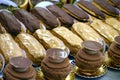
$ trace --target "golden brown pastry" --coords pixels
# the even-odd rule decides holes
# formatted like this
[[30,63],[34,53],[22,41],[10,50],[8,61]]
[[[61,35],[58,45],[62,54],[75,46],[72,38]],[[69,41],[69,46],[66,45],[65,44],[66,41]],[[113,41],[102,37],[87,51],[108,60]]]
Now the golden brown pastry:
[[[114,41],[114,37],[118,36],[120,34],[110,26],[101,21],[101,20],[95,19],[93,21],[90,25],[92,26],[93,29],[95,29],[99,34],[101,34],[105,39],[108,40],[108,41],[106,41],[110,45],[112,41],[113,42]],[[108,41],[109,41],[109,42]]]
[[74,23],[72,27],[72,31],[74,32],[84,40],[87,41],[85,40],[90,40],[100,42],[100,41],[102,38],[95,30],[88,25],[84,23],[80,22],[76,23]]
[[111,26],[115,29],[120,33],[120,21],[119,21],[116,19],[112,17],[108,18],[106,18],[105,22],[109,25]]
[[23,54],[22,50],[12,37],[10,34],[6,33],[3,34],[0,34],[0,47],[1,53],[2,53],[4,57],[6,62],[8,63],[9,59],[13,58],[11,57],[23,56],[26,54]]
[[43,46],[39,43],[40,42],[36,40],[32,35],[26,33],[22,33],[18,35],[17,36],[15,39],[17,41],[21,47],[22,48],[26,51],[26,53],[27,57],[31,59],[33,62],[34,63],[39,65],[41,61],[45,55],[45,50]]
[[54,35],[61,39],[65,44],[68,48],[69,47],[70,50],[73,55],[73,57],[76,53],[81,47],[81,43],[83,40],[71,31],[68,29],[62,26],[60,27],[54,28],[52,31]]
[[35,31],[34,35],[39,41],[46,49],[51,48],[59,48],[65,50],[67,50],[68,49],[63,42],[64,41],[62,41],[51,33],[49,30],[48,30],[39,29]]

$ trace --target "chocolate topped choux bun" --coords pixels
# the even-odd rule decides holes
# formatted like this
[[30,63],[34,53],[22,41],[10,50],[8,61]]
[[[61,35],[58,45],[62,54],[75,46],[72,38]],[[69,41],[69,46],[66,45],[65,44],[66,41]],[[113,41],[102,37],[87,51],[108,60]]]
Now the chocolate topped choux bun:
[[105,16],[103,12],[98,8],[90,2],[85,0],[81,0],[77,2],[77,5],[84,10],[90,14],[96,17],[101,19],[105,19]]
[[100,50],[102,49],[102,45],[99,43],[95,41],[84,41],[82,44],[82,46],[83,48],[79,50],[77,54],[76,55],[76,60],[75,58],[76,64],[76,66],[84,73],[91,73],[91,74],[95,72],[96,70],[97,72],[97,69],[101,67],[101,66],[104,62],[104,57],[101,51]]
[[16,36],[17,35],[21,32],[21,25],[17,20],[13,14],[7,11],[1,11],[0,14],[0,21],[1,25],[5,28],[6,31],[12,35]]
[[70,16],[63,10],[57,6],[55,5],[50,5],[46,7],[48,8],[47,9],[52,13],[60,20],[61,24],[61,25],[69,27],[71,27],[74,22],[74,19]]
[[69,64],[69,59],[67,58],[68,54],[63,50],[58,48],[50,48],[52,49],[48,49],[46,53],[46,56],[43,60],[41,64],[41,69],[43,73],[45,78],[48,80],[65,80],[65,79],[71,71],[72,69],[72,67],[70,63]]
[[41,7],[36,7],[32,9],[31,12],[31,13],[44,23],[46,25],[47,29],[52,29],[58,26],[59,24],[59,23],[56,16],[55,16],[46,9]]
[[34,68],[32,67],[32,63],[28,58],[18,57],[13,57],[15,58],[10,59],[10,61],[6,66],[3,72],[4,74],[4,78],[7,80],[36,80],[35,77],[36,79],[36,74]]
[[107,53],[109,58],[110,58],[110,62],[109,60],[107,63],[109,67],[120,68],[120,36],[116,36],[113,43],[111,44],[109,48]]
[[40,22],[39,21],[35,16],[28,12],[22,9],[18,9],[14,11],[14,14],[17,19],[22,22],[31,33],[32,33],[36,32],[34,31],[40,28]]
[[62,9],[70,15],[77,19],[77,20],[82,21],[88,21],[89,20],[89,16],[81,9],[75,6],[76,5],[68,4],[64,4],[62,7]]

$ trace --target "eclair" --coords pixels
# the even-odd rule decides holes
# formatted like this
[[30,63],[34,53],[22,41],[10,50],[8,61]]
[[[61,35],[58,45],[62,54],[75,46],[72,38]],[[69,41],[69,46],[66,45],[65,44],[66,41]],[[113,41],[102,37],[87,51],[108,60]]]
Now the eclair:
[[105,38],[106,43],[109,45],[114,41],[114,37],[119,36],[119,33],[114,29],[110,26],[101,21],[101,20],[96,19],[90,24],[92,28]]
[[120,33],[120,21],[112,17],[108,18],[106,18],[105,23],[106,23],[111,26],[115,29]]
[[40,65],[40,64],[46,53],[44,52],[46,52],[44,48],[39,42],[36,38],[31,35],[27,33],[22,33],[18,35],[15,37],[15,39],[19,44],[22,49],[24,49],[28,58],[31,59],[34,64]]
[[14,13],[15,17],[25,25],[28,30],[32,33],[36,32],[34,31],[40,28],[40,23],[38,19],[30,13],[22,9],[17,9],[19,10],[15,10]]
[[81,0],[77,2],[77,5],[84,10],[90,14],[96,17],[101,19],[105,19],[105,16],[103,12],[98,8],[90,2],[89,1]]
[[106,0],[114,6],[116,6],[120,5],[120,0]]
[[0,34],[0,50],[5,59],[5,62],[8,63],[11,58],[20,56],[24,57],[26,55],[24,54],[23,53],[23,52],[19,45],[18,44],[13,38],[10,34],[6,33],[2,34]]
[[71,27],[74,22],[74,19],[63,10],[57,6],[55,5],[49,5],[51,6],[47,6],[47,9],[52,13],[60,20],[61,24],[62,25],[67,27]]
[[[70,50],[71,51],[71,55],[75,56],[77,52],[81,47],[81,42],[83,42],[83,40],[78,36],[71,31],[69,29],[62,26],[60,27],[54,28],[52,31],[53,35],[57,36],[60,40],[61,39]],[[73,49],[73,47],[74,47],[74,48]]]
[[76,22],[78,23],[74,23],[72,26],[72,31],[75,33],[85,41],[90,40],[98,42],[100,42],[101,39],[102,41],[102,37],[92,28],[90,28],[92,27],[86,24],[81,22]]
[[34,35],[39,42],[47,49],[52,48],[59,48],[64,50],[67,51],[68,49],[64,43],[62,43],[64,42],[52,34],[49,30],[39,29],[35,31]]
[[34,16],[36,16],[39,20],[43,21],[41,22],[45,24],[47,29],[52,29],[58,26],[59,24],[57,23],[59,23],[56,16],[55,16],[46,9],[41,7],[36,7],[32,9],[31,12]]
[[117,16],[115,17],[119,16],[119,11],[109,3],[105,0],[93,0],[93,2],[92,3],[101,10],[105,13],[112,16]]
[[79,8],[74,5],[70,4],[64,4],[62,8],[63,10],[73,17],[80,21],[88,21],[89,17],[83,10]]
[[6,31],[12,35],[16,36],[17,35],[21,32],[21,25],[17,20],[13,14],[7,11],[4,11],[0,12],[0,21],[1,25],[5,28]]

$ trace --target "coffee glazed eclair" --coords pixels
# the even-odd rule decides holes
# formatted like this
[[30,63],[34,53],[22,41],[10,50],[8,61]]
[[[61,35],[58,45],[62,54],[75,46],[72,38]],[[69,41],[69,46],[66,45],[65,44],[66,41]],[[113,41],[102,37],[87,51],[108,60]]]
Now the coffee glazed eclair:
[[62,25],[67,27],[71,27],[73,25],[74,21],[74,19],[70,16],[63,10],[57,6],[55,5],[51,5],[47,6],[47,9],[52,13],[60,20],[61,24]]
[[89,20],[89,16],[81,9],[75,6],[76,5],[68,4],[64,4],[62,7],[62,9],[70,15],[74,17],[76,19],[80,21],[88,21]]
[[77,2],[77,5],[85,11],[94,16],[100,19],[105,19],[105,16],[103,12],[98,8],[90,2],[85,0],[81,0]]
[[91,24],[90,24],[92,28],[98,32],[98,33],[104,37],[107,44],[109,45],[114,41],[114,37],[119,36],[119,33],[113,28],[107,24],[106,24],[100,20],[96,19],[95,18]]
[[70,49],[71,53],[71,55],[75,56],[76,52],[81,48],[81,42],[83,42],[83,40],[71,31],[68,29],[62,26],[60,27],[54,28],[52,31],[52,33],[63,41],[66,46]]
[[87,41],[85,40],[90,40],[99,42],[103,39],[102,38],[93,28],[90,28],[92,27],[86,24],[81,22],[76,22],[78,23],[74,23],[72,27],[72,31],[74,32],[84,40]]
[[65,45],[62,40],[61,40],[52,34],[49,30],[39,29],[35,31],[34,35],[39,42],[47,49],[52,48],[59,48],[64,50],[69,53],[69,50]]
[[36,41],[38,40],[31,35],[27,33],[23,33],[25,32],[22,33],[17,35],[15,39],[19,44],[21,48],[23,48],[25,50],[27,57],[33,61],[33,63],[39,65],[44,57],[45,56],[45,52],[46,52],[44,48],[39,42],[40,41]]
[[5,58],[5,62],[8,63],[9,62],[9,58],[10,60],[11,58],[20,56],[24,57],[25,55],[22,50],[12,37],[11,35],[7,33],[2,33],[4,34],[0,34],[0,50],[4,57]]
[[0,14],[0,22],[3,27],[4,27],[7,32],[14,36],[18,35],[21,31],[21,25],[17,20],[13,14],[7,11],[1,11]]
[[119,15],[119,11],[109,3],[105,0],[93,0],[93,2],[92,3],[101,10],[107,14],[113,16],[118,17]]
[[31,12],[32,14],[38,18],[38,19],[42,21],[42,23],[44,23],[45,24],[47,29],[52,29],[58,26],[59,24],[59,23],[56,16],[55,16],[46,9],[41,7],[36,7],[32,9]]
[[18,9],[14,11],[14,14],[17,19],[22,22],[31,33],[32,33],[36,32],[34,31],[40,28],[40,21],[34,16],[30,13],[22,9]]

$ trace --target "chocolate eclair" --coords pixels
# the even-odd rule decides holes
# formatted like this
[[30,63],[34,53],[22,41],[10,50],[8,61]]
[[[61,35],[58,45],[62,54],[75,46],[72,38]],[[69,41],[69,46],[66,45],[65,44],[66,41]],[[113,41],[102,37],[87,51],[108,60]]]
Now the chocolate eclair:
[[62,8],[63,10],[75,18],[80,21],[88,21],[89,17],[83,10],[79,8],[74,5],[70,4],[64,4]]
[[105,0],[93,0],[93,4],[99,8],[101,10],[107,14],[111,15],[112,16],[117,16],[115,17],[119,16],[119,11],[109,3]]
[[105,16],[103,12],[98,8],[90,2],[89,1],[81,0],[77,2],[77,5],[84,10],[90,14],[101,19],[105,19]]
[[16,36],[17,35],[21,32],[21,25],[17,20],[13,14],[7,11],[4,11],[0,12],[0,21],[1,25],[5,28],[6,31],[12,35]]
[[51,6],[47,6],[47,9],[52,13],[60,20],[62,26],[63,25],[69,27],[71,27],[74,22],[74,19],[70,16],[63,10],[57,6],[55,5],[49,5]]
[[114,6],[116,6],[120,5],[120,0],[106,0]]
[[22,9],[17,9],[19,10],[15,10],[14,13],[15,17],[22,22],[31,33],[32,33],[36,32],[34,31],[40,28],[40,23],[38,19],[30,13]]
[[58,26],[59,24],[57,23],[59,23],[56,16],[55,16],[46,9],[41,7],[35,7],[37,8],[33,8],[31,11],[31,13],[44,23],[44,24],[48,26],[46,26],[47,28],[48,29],[52,29]]

